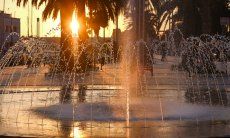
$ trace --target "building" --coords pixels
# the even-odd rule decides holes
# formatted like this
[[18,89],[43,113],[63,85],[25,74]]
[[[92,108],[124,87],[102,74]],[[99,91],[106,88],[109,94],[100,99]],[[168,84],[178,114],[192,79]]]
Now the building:
[[[19,40],[20,34],[20,20],[19,18],[15,18],[13,17],[9,14],[7,14],[2,11],[0,11],[0,41],[1,51],[3,52],[7,50],[13,43],[17,42],[18,38]],[[13,35],[9,37],[9,36],[11,32],[16,32],[17,34],[18,35]]]

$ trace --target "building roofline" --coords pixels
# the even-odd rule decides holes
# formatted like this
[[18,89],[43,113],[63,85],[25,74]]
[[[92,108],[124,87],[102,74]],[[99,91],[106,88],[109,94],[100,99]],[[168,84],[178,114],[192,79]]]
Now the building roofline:
[[9,18],[16,19],[20,20],[20,18],[14,17],[12,17],[12,14],[4,13],[4,12],[0,10],[0,14],[4,16],[4,18]]

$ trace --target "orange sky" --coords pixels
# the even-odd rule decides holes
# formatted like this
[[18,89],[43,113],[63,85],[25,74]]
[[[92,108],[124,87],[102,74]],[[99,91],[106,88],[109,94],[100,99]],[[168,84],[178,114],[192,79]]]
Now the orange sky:
[[[29,7],[17,7],[16,4],[15,0],[5,0],[6,1],[5,8],[5,12],[11,14],[12,14],[13,17],[16,17],[21,19],[21,36],[26,36],[27,34],[28,27],[27,26],[28,8]],[[60,19],[55,20],[49,19],[46,21],[41,23],[40,27],[41,27],[40,33],[41,35],[39,36],[45,36],[52,28],[56,28],[60,22]],[[44,6],[43,6],[39,9],[37,9],[33,8],[33,16],[32,21],[33,35],[36,35],[37,30],[36,23],[37,18],[41,18],[42,16],[42,12],[44,8]],[[106,36],[111,36],[113,28],[115,28],[115,25],[111,22],[109,26],[106,30]],[[119,26],[121,27],[121,31],[125,29],[125,26],[123,22],[123,17],[121,16],[119,20]],[[49,36],[59,36],[60,32],[54,32],[56,33],[49,34]],[[3,2],[4,0],[0,0],[0,10],[3,10]],[[100,36],[103,36],[103,29],[101,29],[100,32]],[[31,33],[31,24],[29,25],[30,29],[30,35]],[[31,12],[30,13],[30,22],[31,20]],[[31,6],[30,9],[31,10]],[[71,27],[71,24],[70,25]]]

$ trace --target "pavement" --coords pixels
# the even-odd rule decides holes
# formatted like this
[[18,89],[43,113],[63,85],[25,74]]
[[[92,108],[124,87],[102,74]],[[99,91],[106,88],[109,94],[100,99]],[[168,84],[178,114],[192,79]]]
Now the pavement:
[[[103,70],[94,71],[90,71],[84,74],[78,75],[74,77],[75,84],[96,85],[121,85],[127,82],[127,75],[131,81],[136,79],[141,86],[148,86],[148,89],[185,89],[189,87],[198,86],[202,86],[206,88],[221,88],[230,89],[230,80],[228,75],[213,75],[215,74],[207,75],[194,75],[190,78],[187,73],[182,71],[176,71],[171,70],[171,66],[179,63],[180,59],[175,57],[167,57],[167,61],[162,62],[159,55],[156,55],[154,61],[155,59],[155,63],[153,66],[153,76],[149,70],[138,70],[136,73],[124,71],[125,66],[122,66],[122,64],[108,64],[103,67]],[[7,67],[0,71],[0,88],[3,89],[10,87],[25,87],[34,86],[62,86],[66,79],[57,75],[51,76],[46,76],[49,71],[49,66],[42,66],[38,68],[28,68],[25,66],[17,66],[15,67]]]
[[[223,88],[229,88],[230,85],[228,76],[196,76],[188,77],[188,73],[181,71],[174,71],[170,69],[172,65],[178,63],[176,57],[167,57],[167,61],[164,62],[160,61],[160,57],[155,57],[156,62],[153,66],[153,77],[150,71],[144,70],[128,71],[125,65],[119,64],[108,64],[104,66],[102,71],[91,71],[75,77],[75,84],[84,84],[88,86],[84,96],[79,95],[79,91],[72,91],[70,98],[71,103],[67,104],[63,104],[62,98],[66,95],[65,91],[59,91],[65,80],[58,76],[50,77],[45,74],[48,73],[48,66],[44,66],[34,69],[29,69],[24,66],[10,67],[0,71],[0,87],[3,91],[10,90],[15,93],[0,94],[0,135],[18,135],[22,137],[28,136],[43,137],[81,137],[75,134],[81,134],[82,137],[175,137],[219,137],[229,136],[229,116],[230,108],[229,95],[224,92],[218,91],[218,95],[214,94],[206,95],[206,91],[202,92],[201,87],[218,89]],[[126,86],[135,87],[129,91],[117,90]],[[34,109],[38,108],[47,110],[41,110],[42,114],[34,113]],[[136,92],[144,93],[143,95],[133,96],[131,95]],[[189,91],[189,87],[193,89],[199,88],[199,91]],[[119,121],[115,121],[119,116],[124,117]],[[21,92],[21,90],[32,91],[27,93]],[[58,119],[51,118],[57,115]],[[33,92],[36,88],[39,92]],[[100,90],[102,89],[113,89],[111,90]],[[70,120],[65,119],[69,116]],[[129,92],[131,96],[127,96]],[[97,121],[105,119],[104,121]],[[129,118],[127,116],[128,112]]]

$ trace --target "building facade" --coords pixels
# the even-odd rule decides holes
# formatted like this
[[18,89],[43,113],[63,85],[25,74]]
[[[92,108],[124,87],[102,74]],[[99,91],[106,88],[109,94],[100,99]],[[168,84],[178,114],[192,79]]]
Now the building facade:
[[[13,43],[17,42],[20,36],[20,20],[19,18],[15,18],[13,17],[9,14],[7,14],[2,11],[0,11],[0,40],[1,52],[6,51]],[[11,33],[16,31],[17,35],[13,35],[9,37],[10,33]]]

